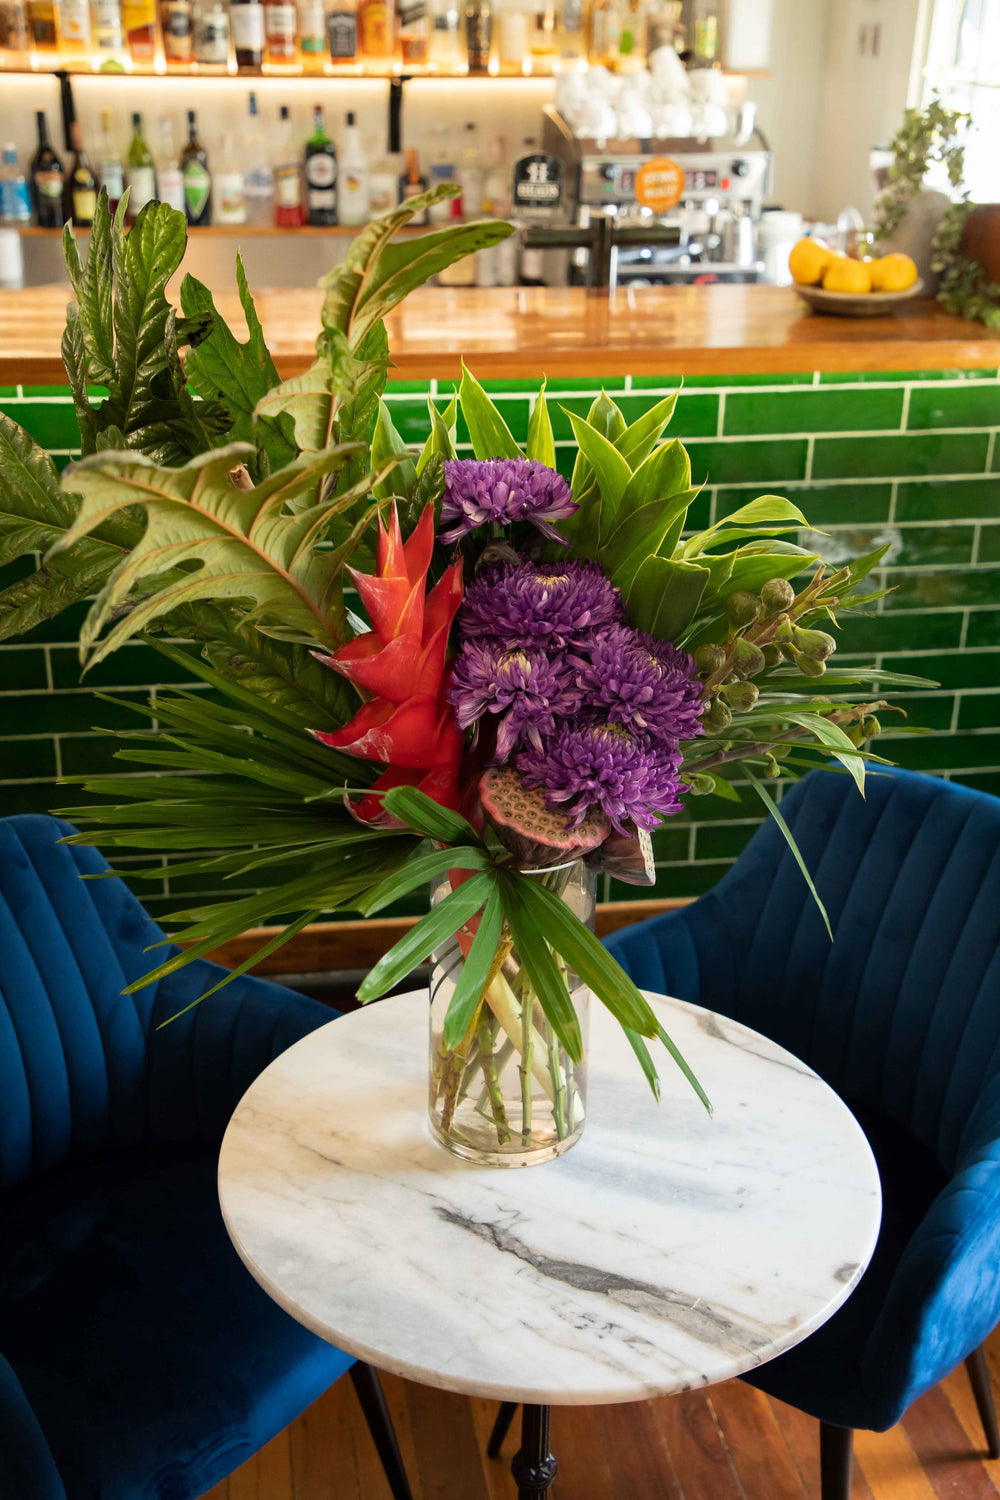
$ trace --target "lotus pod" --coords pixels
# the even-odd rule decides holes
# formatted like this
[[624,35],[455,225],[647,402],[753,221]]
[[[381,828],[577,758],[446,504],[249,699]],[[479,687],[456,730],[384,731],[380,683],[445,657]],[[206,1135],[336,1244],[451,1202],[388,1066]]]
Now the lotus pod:
[[525,788],[517,772],[508,766],[487,770],[479,780],[479,799],[486,821],[494,830],[503,845],[514,854],[524,868],[542,868],[575,860],[597,848],[606,840],[611,831],[610,821],[596,808],[591,808],[578,828],[570,828],[568,819],[562,812],[550,810],[545,803],[543,790]]
[[654,886],[656,878],[651,838],[647,830],[639,829],[636,837],[624,835],[613,834],[597,849],[586,856],[586,865],[624,883],[637,886]]
[[727,604],[727,610],[729,619],[733,627],[740,628],[750,624],[759,617],[761,606],[761,602],[758,596],[746,590],[737,590],[728,597]]
[[782,578],[772,578],[763,585],[761,591],[761,600],[764,612],[769,615],[785,610],[791,607],[795,599],[795,591],[790,582]]

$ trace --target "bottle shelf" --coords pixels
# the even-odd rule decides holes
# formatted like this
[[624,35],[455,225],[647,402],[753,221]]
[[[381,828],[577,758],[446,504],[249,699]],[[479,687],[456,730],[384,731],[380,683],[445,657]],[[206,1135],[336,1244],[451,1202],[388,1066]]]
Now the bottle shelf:
[[35,66],[0,63],[0,80],[6,76],[25,76],[43,78],[66,72],[74,78],[95,78],[103,81],[149,79],[190,81],[199,79],[217,82],[232,78],[254,83],[270,80],[284,82],[314,84],[333,79],[390,81],[394,78],[436,80],[499,81],[509,83],[552,83],[554,74],[507,71],[473,72],[467,69],[451,69],[425,64],[400,64],[388,67],[364,64],[341,67],[329,65],[323,71],[311,72],[265,67],[258,71],[191,66],[172,66],[168,68],[105,69],[95,68],[86,60],[65,58]]
[[[304,225],[297,228],[244,224],[216,225],[207,226],[188,226],[188,234],[196,239],[207,238],[249,239],[254,238],[341,238],[356,237],[364,226],[316,226]],[[7,225],[3,227],[17,229],[22,238],[45,239],[60,239],[64,230],[30,225]],[[396,233],[404,237],[425,232],[427,228],[441,226],[405,226]],[[74,234],[89,235],[89,227],[74,227]]]

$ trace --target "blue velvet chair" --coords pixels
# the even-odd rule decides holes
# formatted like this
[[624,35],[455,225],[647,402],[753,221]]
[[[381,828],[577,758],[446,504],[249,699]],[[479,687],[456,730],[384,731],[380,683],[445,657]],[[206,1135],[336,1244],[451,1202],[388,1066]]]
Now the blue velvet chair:
[[129,997],[120,991],[153,966],[146,948],[164,936],[120,879],[81,880],[108,868],[98,852],[57,842],[71,827],[49,817],[21,816],[0,820],[0,1492],[4,1500],[193,1500],[249,1458],[349,1368],[397,1500],[410,1497],[376,1373],[303,1329],[266,1296],[240,1263],[222,1224],[215,1184],[218,1147],[229,1116],[246,1087],[275,1056],[337,1013],[272,983],[241,977],[160,1031],[156,1027],[202,995],[225,971],[202,960]]
[[781,806],[828,910],[836,940],[831,944],[801,874],[773,821],[757,832],[731,871],[699,901],[614,934],[606,945],[640,986],[688,1000],[757,1028],[804,1060],[847,1101],[866,1130],[879,1164],[884,1194],[883,1222],[873,1261],[852,1296],[824,1326],[792,1350],[744,1378],[820,1420],[824,1500],[849,1496],[852,1429],[884,1430],[896,1423],[911,1402],[966,1359],[992,1456],[1000,1456],[1000,1443],[981,1343],[1000,1319],[1000,799],[930,777],[896,770],[868,777],[863,800],[847,774],[812,772],[785,796]]

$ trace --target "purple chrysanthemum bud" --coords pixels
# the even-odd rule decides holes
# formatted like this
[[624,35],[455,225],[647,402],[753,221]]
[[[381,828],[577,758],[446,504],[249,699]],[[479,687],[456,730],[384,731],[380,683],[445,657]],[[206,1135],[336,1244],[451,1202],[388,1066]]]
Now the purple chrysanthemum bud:
[[617,832],[627,834],[633,827],[650,829],[683,807],[679,797],[681,755],[638,739],[620,724],[603,724],[563,731],[562,727],[546,739],[541,750],[529,749],[517,755],[516,764],[525,786],[543,788],[548,806],[566,811],[571,827],[580,825],[591,808],[599,807]]
[[522,738],[540,749],[543,734],[554,729],[556,716],[565,717],[578,712],[584,697],[576,683],[573,665],[565,656],[550,656],[538,650],[505,649],[494,641],[466,639],[453,666],[447,697],[455,710],[459,729],[469,728],[486,713],[501,715],[497,732],[497,761],[504,763]]
[[439,542],[452,543],[479,527],[492,524],[503,525],[528,521],[552,541],[566,541],[551,523],[571,515],[579,508],[572,498],[569,484],[558,472],[537,461],[519,457],[512,459],[459,459],[445,461],[446,486],[442,503]]
[[704,707],[701,683],[695,678],[693,658],[668,643],[624,626],[613,626],[596,633],[588,648],[588,658],[576,678],[586,704],[611,722],[645,734],[676,749],[678,742],[703,733],[701,718]]

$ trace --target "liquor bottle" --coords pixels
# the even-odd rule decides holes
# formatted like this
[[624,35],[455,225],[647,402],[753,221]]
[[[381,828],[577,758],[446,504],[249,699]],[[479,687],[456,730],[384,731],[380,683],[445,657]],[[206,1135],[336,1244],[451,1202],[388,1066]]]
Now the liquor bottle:
[[[435,144],[429,167],[430,188],[436,188],[443,184],[455,181],[455,156],[453,146],[453,129],[442,121],[435,126]],[[450,219],[453,199],[445,199],[432,205],[428,212],[428,218],[430,223],[444,223]]]
[[467,58],[469,71],[475,73],[486,73],[489,67],[492,39],[492,7],[491,0],[466,0],[465,15]]
[[163,40],[164,55],[168,66],[189,66],[193,59],[194,18],[192,0],[162,0],[160,8],[160,21]]
[[122,21],[130,56],[133,64],[144,70],[151,69],[154,60],[157,22],[155,0],[122,0]]
[[117,60],[124,53],[124,41],[121,12],[119,0],[94,0],[92,12],[92,32],[95,51],[99,67],[103,62],[113,59]]
[[135,112],[131,115],[133,131],[126,159],[126,182],[129,189],[128,218],[133,222],[143,207],[156,197],[156,180],[155,165],[152,153],[143,133],[141,113]]
[[716,0],[694,0],[691,33],[693,44],[694,63],[698,66],[711,66],[718,60],[720,35],[719,6]]
[[287,71],[295,69],[299,65],[298,22],[295,0],[265,0],[265,62],[271,67]]
[[71,147],[73,153],[66,179],[64,191],[64,217],[78,227],[88,227],[92,225],[96,209],[98,181],[83,144],[82,129],[78,120],[73,120],[69,127]]
[[368,221],[370,210],[369,170],[356,121],[355,112],[351,111],[346,114],[346,126],[339,164],[337,202],[339,224],[359,227]]
[[325,130],[323,107],[318,105],[314,107],[314,129],[305,146],[305,166],[307,221],[309,225],[332,226],[337,224],[337,157],[333,144]]
[[231,7],[231,20],[233,41],[237,66],[242,71],[259,71],[262,62],[265,39],[265,24],[264,7],[260,0],[233,0]]
[[45,111],[36,111],[36,120],[38,139],[38,146],[31,162],[29,175],[36,220],[40,227],[57,228],[63,224],[63,197],[65,177],[62,163],[49,141]]
[[162,116],[158,122],[157,183],[159,199],[181,213],[185,211],[184,181],[174,135],[173,121],[167,116]]
[[88,0],[60,0],[59,12],[60,54],[75,57],[85,53],[89,55],[92,45],[91,19]]
[[274,222],[277,227],[293,229],[301,226],[303,220],[301,178],[301,169],[288,106],[282,105],[280,109],[280,120],[275,153],[275,195]]
[[622,28],[622,17],[620,0],[592,0],[588,15],[587,42],[587,57],[591,66],[599,65],[612,69],[617,69]]
[[0,172],[0,222],[6,225],[30,224],[32,210],[30,192],[27,177],[18,164],[16,145],[7,142],[3,148]]
[[[30,49],[30,37],[25,0],[0,0],[0,52],[21,55]],[[20,59],[16,55],[11,62],[16,62]]]
[[28,23],[33,49],[39,52],[50,54],[58,50],[59,37],[58,18],[58,0],[27,0]]
[[357,0],[332,0],[332,4],[326,16],[329,52],[331,60],[335,65],[348,65],[356,63],[358,58],[358,21]]
[[194,59],[199,68],[217,71],[225,69],[229,61],[230,39],[230,20],[229,11],[223,0],[200,0],[196,5],[194,20]]
[[[410,147],[405,150],[406,169],[400,180],[399,189],[399,201],[402,203],[427,191],[428,187],[427,178],[419,172],[417,149]],[[416,225],[427,224],[427,212],[424,208],[414,216],[410,223]]]
[[202,226],[211,224],[211,198],[212,184],[207,153],[197,134],[194,110],[187,110],[188,138],[181,156],[181,167],[184,184],[185,209],[189,225]]
[[482,206],[484,181],[475,122],[466,122],[463,133],[462,153],[454,176],[463,192],[459,202],[461,215],[468,220],[479,216]]
[[101,129],[96,150],[96,171],[101,186],[106,190],[111,212],[115,212],[124,190],[124,171],[122,159],[118,144],[113,132],[113,111],[107,108],[100,110]]
[[428,59],[428,25],[427,0],[397,0],[398,7],[399,35],[401,58],[404,65],[424,65]]
[[219,224],[245,224],[247,220],[247,211],[245,178],[236,149],[232,133],[227,131],[222,134],[213,183],[214,201],[214,223]]
[[364,59],[385,63],[395,56],[395,11],[394,0],[360,0],[359,15],[360,50]]
[[573,68],[581,68],[585,65],[586,51],[586,42],[584,28],[584,9],[583,0],[560,0],[557,12],[556,48],[559,61],[564,71],[568,65]]
[[646,39],[647,21],[644,0],[624,0],[621,13],[621,30],[619,42],[619,70],[625,72],[635,72],[643,70],[646,64]]
[[298,0],[298,24],[301,59],[304,70],[313,73],[322,71],[327,45],[326,19],[323,0]]
[[463,28],[463,16],[458,0],[430,0],[431,14],[431,29],[429,49],[431,66],[449,73],[466,71],[467,61]]
[[551,74],[556,55],[556,41],[557,15],[556,0],[533,0],[529,21],[529,51],[532,74]]
[[499,0],[496,13],[496,36],[500,72],[509,75],[523,74],[530,65],[528,17],[522,0]]
[[249,96],[249,127],[243,138],[243,152],[246,165],[245,176],[245,185],[247,220],[251,225],[268,225],[273,221],[275,183],[271,160],[271,149],[260,127],[260,119],[256,94],[252,91]]

